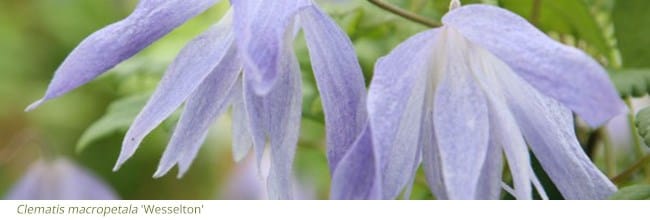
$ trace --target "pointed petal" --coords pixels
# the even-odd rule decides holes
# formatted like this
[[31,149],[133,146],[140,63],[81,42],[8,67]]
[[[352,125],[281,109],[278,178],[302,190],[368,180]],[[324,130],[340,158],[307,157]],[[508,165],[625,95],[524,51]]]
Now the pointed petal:
[[459,76],[464,73],[460,69],[447,72],[448,76],[439,86],[436,96],[434,111],[434,123],[442,167],[443,176],[449,199],[473,199],[476,193],[476,189],[483,165],[488,147],[488,136],[489,130],[486,101],[483,95],[474,82],[468,77]]
[[389,54],[378,61],[368,95],[368,108],[373,135],[374,143],[381,153],[382,159],[382,182],[383,198],[388,199],[396,198],[408,182],[414,165],[418,148],[418,139],[423,111],[427,86],[429,86],[427,78],[431,68],[430,60],[432,59],[433,45],[439,30],[433,30],[418,34],[400,45]]
[[363,75],[350,39],[330,18],[317,7],[308,7],[301,12],[300,17],[310,55],[311,61],[324,110],[327,133],[328,158],[331,170],[335,167],[340,158],[346,152],[363,130],[367,119],[365,99],[367,94]]
[[282,51],[286,44],[291,44],[291,41],[285,41],[287,32],[293,32],[293,27],[294,18],[298,11],[302,8],[312,4],[310,0],[277,0],[261,2],[261,1],[234,0],[232,1],[235,12],[240,20],[235,23],[235,32],[239,49],[245,62],[245,68],[248,73],[256,93],[262,95],[268,93],[272,88],[280,75]]
[[381,188],[381,183],[378,165],[380,164],[378,152],[374,149],[372,141],[372,133],[370,127],[367,125],[363,132],[355,142],[347,153],[341,159],[332,175],[332,179],[330,195],[330,199],[338,200],[345,199],[382,199]]
[[445,29],[442,40],[436,43],[442,47],[446,47],[447,61],[441,68],[444,74],[443,78],[436,91],[434,102],[434,123],[442,169],[442,173],[449,199],[471,199],[475,198],[477,186],[488,148],[489,127],[488,118],[488,108],[485,97],[478,84],[472,76],[470,68],[465,57],[468,52],[468,44],[458,33],[450,29]]
[[290,199],[293,197],[292,188],[292,166],[299,135],[302,104],[301,72],[298,63],[297,58],[292,54],[289,62],[282,64],[288,72],[282,72],[278,83],[279,87],[269,92],[267,99],[268,114],[271,112],[268,129],[271,157],[271,167],[268,179],[269,194],[269,198],[274,199]]
[[[497,145],[505,151],[506,156],[514,184],[514,189],[504,183],[502,185],[504,189],[518,199],[532,199],[532,191],[531,182],[536,189],[539,195],[544,199],[548,199],[544,190],[530,165],[530,160],[527,145],[523,139],[522,134],[513,113],[508,106],[507,94],[514,91],[506,89],[515,83],[520,82],[524,82],[507,65],[490,53],[479,46],[471,44],[472,51],[469,55],[472,70],[486,93],[489,101],[489,105],[491,133],[491,145]],[[519,88],[516,84],[514,87]]]
[[302,94],[300,77],[301,75],[299,65],[297,59],[293,53],[293,46],[287,45],[283,50],[280,65],[281,69],[279,77],[278,86],[274,87],[266,96],[259,96],[254,92],[254,88],[250,86],[250,76],[246,75],[245,94],[244,92],[246,108],[250,121],[249,129],[253,137],[254,147],[258,156],[258,164],[264,149],[267,137],[270,145],[271,165],[268,180],[268,186],[269,198],[274,199],[287,199],[292,198],[291,182],[292,178],[292,166],[299,133],[302,98]]
[[[492,157],[488,157],[487,160],[502,160],[501,153],[501,149],[505,153],[514,185],[514,192],[513,196],[518,199],[532,199],[532,193],[531,178],[534,174],[530,173],[531,169],[529,154],[527,145],[519,128],[512,114],[507,108],[504,102],[499,100],[490,99],[490,108],[491,146],[499,148],[498,156]],[[498,182],[494,183],[496,188],[500,190],[501,177],[499,177]],[[502,173],[502,166],[498,171]]]
[[[588,158],[578,143],[575,133],[571,111],[558,102],[541,94],[512,71],[502,71],[497,76],[503,86],[509,106],[525,138],[544,169],[566,199],[605,199],[617,189],[611,182]],[[507,135],[512,136],[509,132]]]
[[186,105],[183,113],[175,129],[167,148],[164,153],[154,177],[160,177],[165,174],[178,162],[179,167],[179,178],[185,173],[198,152],[206,137],[210,126],[215,120],[220,115],[226,110],[229,103],[233,88],[241,72],[241,62],[236,52],[234,44],[230,44],[228,48],[222,48],[227,51],[226,54],[217,67],[210,73],[189,98]]
[[561,44],[553,40],[518,15],[497,7],[484,5],[470,5],[453,10],[443,17],[443,23],[447,26],[452,27],[460,32],[471,41],[485,48],[507,64],[518,74],[538,90],[544,94],[559,101],[574,111],[592,126],[598,126],[614,116],[624,112],[626,108],[617,94],[604,69],[593,59],[582,51]]
[[403,190],[402,195],[402,200],[406,200],[410,199],[416,175],[417,175],[418,168],[422,162],[422,150],[421,145],[419,145],[417,150],[416,151],[416,157],[415,161],[412,166],[410,175],[408,178],[408,182],[405,187],[407,187]]
[[170,0],[166,1],[156,0],[142,0],[131,14],[123,20],[110,25],[94,33],[82,41],[68,56],[57,70],[43,98],[28,107],[27,111],[34,109],[45,101],[58,97],[92,80],[121,62],[129,58],[163,36],[193,17],[199,14],[220,0]]
[[231,18],[229,13],[217,24],[201,35],[196,38],[187,45],[168,68],[157,89],[143,109],[136,118],[126,134],[118,160],[115,166],[114,170],[118,170],[123,163],[134,154],[138,146],[145,136],[178,108],[200,84],[217,66],[226,57],[228,49],[233,43],[233,38],[230,27]]
[[251,135],[249,131],[249,121],[248,114],[246,111],[243,98],[243,82],[241,76],[233,89],[233,94],[232,119],[232,145],[233,157],[236,162],[239,162],[244,159],[250,150],[253,144]]
[[249,124],[247,125],[252,141],[255,155],[258,167],[258,169],[261,168],[261,161],[266,146],[268,125],[269,125],[264,98],[257,95],[254,90],[252,83],[247,71],[244,71],[243,94],[245,109]]
[[[570,199],[605,199],[617,190],[612,182],[589,160],[577,141],[573,128],[573,119],[570,111],[555,101],[538,94],[535,101],[529,100],[514,110],[523,132],[533,151],[543,167],[565,198]],[[530,110],[530,108],[537,108],[540,110]]]
[[[430,189],[438,200],[449,199],[446,190],[445,183],[443,180],[442,168],[439,148],[437,142],[435,135],[435,127],[433,123],[433,108],[429,108],[432,110],[425,112],[422,119],[422,123],[419,141],[419,145],[422,149],[423,168],[428,185]],[[432,102],[429,106],[433,106]]]
[[503,167],[502,149],[498,146],[492,141],[490,141],[487,152],[485,161],[482,168],[481,175],[480,175],[476,191],[476,199],[483,200],[499,200],[501,193],[501,187]]

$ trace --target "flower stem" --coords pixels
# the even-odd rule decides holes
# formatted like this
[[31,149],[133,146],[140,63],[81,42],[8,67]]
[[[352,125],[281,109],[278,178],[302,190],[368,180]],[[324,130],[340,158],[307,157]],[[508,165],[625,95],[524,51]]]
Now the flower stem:
[[531,23],[536,26],[539,24],[539,21],[541,9],[541,4],[542,0],[533,0],[532,8],[531,13]]
[[618,185],[622,183],[623,183],[623,181],[627,179],[634,174],[637,170],[641,169],[645,166],[650,162],[650,154],[649,154],[647,155],[646,155],[636,162],[631,166],[620,174],[616,176],[611,179],[614,183]]
[[[626,99],[625,97],[625,102],[629,109],[628,120],[633,141],[634,149],[634,151],[638,160],[640,160],[644,157],[645,153],[639,137],[637,128],[635,124],[635,111],[631,101],[631,97],[627,97]],[[644,172],[646,181],[650,183],[650,166],[646,165],[642,165],[644,166],[640,167]]]
[[608,177],[611,177],[615,175],[616,171],[616,158],[611,141],[609,135],[607,131],[603,126],[596,131],[602,139],[604,151],[604,155],[606,167],[606,173]]
[[585,149],[586,152],[590,159],[594,160],[595,148],[602,146],[603,148],[603,154],[605,166],[604,170],[606,175],[610,178],[614,177],[617,173],[616,168],[616,156],[608,133],[606,127],[601,127],[591,132],[589,136]]
[[441,23],[437,21],[432,21],[427,18],[403,9],[382,1],[380,0],[369,0],[367,1],[375,5],[380,8],[404,18],[423,25],[430,27],[437,27],[441,26]]

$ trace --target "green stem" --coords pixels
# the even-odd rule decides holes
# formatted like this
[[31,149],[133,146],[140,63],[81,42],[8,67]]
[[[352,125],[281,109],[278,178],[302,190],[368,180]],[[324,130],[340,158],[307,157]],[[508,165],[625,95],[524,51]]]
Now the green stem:
[[[633,141],[634,149],[633,149],[636,155],[636,158],[639,160],[644,157],[645,153],[638,134],[638,130],[636,126],[635,125],[635,111],[631,101],[631,97],[627,97],[626,99],[625,97],[625,102],[629,109],[628,120]],[[645,177],[647,182],[650,182],[650,167],[649,165],[645,165],[640,168],[644,170]]]
[[532,8],[531,13],[531,23],[536,26],[539,24],[539,20],[541,11],[541,4],[542,0],[533,0]]
[[380,0],[368,0],[368,2],[372,3],[378,7],[404,18],[423,25],[430,27],[437,27],[442,26],[440,22],[430,20],[427,18],[403,9],[382,1]]
[[601,127],[596,131],[602,139],[603,144],[604,148],[604,154],[606,169],[606,173],[608,177],[613,177],[616,173],[616,156],[608,133],[606,129]]
[[631,166],[620,174],[610,179],[616,184],[619,185],[623,183],[623,181],[627,179],[636,173],[637,170],[641,169],[646,166],[647,166],[650,161],[650,154],[646,155],[636,162]]

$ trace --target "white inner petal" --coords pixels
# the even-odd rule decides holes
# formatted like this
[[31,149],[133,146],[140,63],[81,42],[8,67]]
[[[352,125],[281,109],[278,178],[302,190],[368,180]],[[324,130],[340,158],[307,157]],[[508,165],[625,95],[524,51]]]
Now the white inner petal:
[[[489,117],[495,117],[499,124],[510,123],[506,126],[495,126],[502,128],[507,127],[516,130],[515,134],[506,134],[505,140],[500,141],[499,145],[506,154],[506,158],[511,166],[515,164],[520,167],[511,167],[511,173],[524,178],[525,182],[514,183],[515,196],[519,198],[531,198],[529,191],[522,188],[531,188],[531,182],[538,182],[537,178],[530,167],[528,148],[521,134],[507,103],[505,88],[513,77],[519,77],[509,66],[486,50],[468,40],[457,31],[449,27],[443,27],[440,36],[436,41],[432,71],[427,76],[428,85],[426,97],[427,103],[431,100],[438,84],[444,75],[449,73],[470,75],[450,77],[470,77],[474,79],[485,94],[491,106]],[[470,128],[475,127],[476,119],[468,118],[463,126]],[[539,184],[533,184],[541,196],[546,199],[544,191]],[[428,111],[432,109],[434,105],[426,103],[424,108]],[[528,192],[529,195],[521,195],[522,192]],[[490,131],[492,135],[498,131]],[[491,125],[491,129],[496,127]],[[518,137],[511,137],[513,135]]]

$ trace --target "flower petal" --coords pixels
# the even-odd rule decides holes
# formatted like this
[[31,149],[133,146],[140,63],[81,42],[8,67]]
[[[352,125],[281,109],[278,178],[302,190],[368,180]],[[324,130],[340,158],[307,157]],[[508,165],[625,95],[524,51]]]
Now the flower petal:
[[[439,148],[437,142],[435,135],[435,127],[433,123],[433,107],[430,112],[429,110],[423,115],[419,143],[422,149],[423,168],[427,182],[431,191],[432,191],[436,198],[440,200],[449,199],[443,179],[442,168]],[[429,106],[433,106],[432,102]]]
[[267,137],[270,145],[271,165],[268,180],[269,199],[285,199],[292,198],[291,182],[292,178],[292,165],[299,134],[302,98],[302,94],[300,77],[301,73],[297,59],[293,53],[292,45],[286,45],[281,56],[280,71],[278,84],[264,96],[257,95],[250,83],[254,80],[249,75],[245,75],[244,93],[246,108],[250,121],[249,127],[253,138],[254,147],[258,156],[258,165],[266,143]]
[[234,55],[228,53],[228,49],[233,43],[233,35],[230,27],[231,19],[231,13],[228,13],[218,24],[212,27],[207,31],[193,40],[184,47],[174,61],[168,68],[158,87],[143,109],[136,118],[126,134],[118,160],[115,166],[114,170],[118,170],[123,163],[134,154],[138,146],[145,136],[178,108],[196,89],[207,76],[223,61]]
[[485,5],[470,5],[453,10],[443,17],[443,23],[461,32],[464,37],[485,48],[507,64],[519,75],[544,94],[559,101],[574,111],[592,126],[599,126],[612,117],[625,111],[625,106],[617,94],[604,69],[592,58],[583,52],[572,47],[566,46],[554,41],[518,15],[497,7]]
[[367,119],[365,97],[366,99],[366,89],[363,75],[351,42],[345,33],[324,13],[316,6],[306,8],[300,13],[300,17],[310,55],[311,61],[324,110],[327,133],[328,158],[331,170],[335,167],[339,160],[350,147],[363,130]]
[[271,167],[268,178],[269,198],[274,199],[291,199],[293,196],[292,180],[293,182],[292,170],[292,166],[299,135],[302,105],[301,71],[296,57],[292,56],[292,62],[282,64],[287,66],[289,72],[282,72],[278,83],[279,87],[269,92],[267,107],[270,116],[268,129],[271,158]]
[[31,110],[37,107],[45,101],[58,97],[92,80],[121,62],[129,58],[185,22],[189,19],[199,14],[218,2],[220,0],[142,0],[131,14],[123,20],[110,25],[92,34],[81,42],[68,56],[57,70],[43,98],[30,105],[26,110]]
[[504,89],[509,106],[525,138],[544,169],[562,194],[567,199],[605,199],[617,189],[612,182],[590,161],[578,143],[574,130],[573,120],[571,111],[558,102],[541,94],[514,73],[500,72],[497,76]]
[[443,29],[442,37],[437,43],[439,49],[446,49],[447,60],[442,66],[438,67],[444,74],[435,94],[434,105],[434,124],[442,168],[442,173],[449,199],[471,199],[475,198],[477,186],[488,148],[489,127],[487,102],[484,95],[476,81],[471,75],[471,70],[467,63],[468,44],[458,33],[451,29]]
[[[468,55],[471,71],[477,79],[488,99],[490,132],[490,151],[495,151],[488,153],[484,170],[488,169],[492,170],[491,178],[488,182],[489,188],[484,188],[479,185],[479,193],[477,197],[482,198],[480,189],[487,190],[487,198],[494,199],[498,199],[501,189],[501,174],[503,169],[501,152],[505,152],[506,157],[513,180],[514,185],[513,196],[518,199],[532,199],[532,191],[531,180],[536,178],[531,168],[528,148],[516,120],[515,119],[507,104],[504,88],[510,86],[510,84],[501,82],[497,79],[502,75],[510,75],[510,77],[518,77],[507,65],[487,51],[477,45],[470,43],[470,51]],[[483,176],[489,173],[488,170]]]
[[280,73],[282,51],[286,44],[293,43],[285,41],[286,32],[292,29],[294,17],[301,8],[313,4],[308,0],[277,0],[261,2],[262,1],[234,0],[232,2],[235,9],[236,17],[241,20],[235,22],[235,33],[237,37],[237,41],[240,51],[245,62],[247,73],[252,80],[251,83],[257,94],[264,95],[270,91],[279,77]]
[[378,153],[373,146],[372,133],[369,125],[363,132],[354,143],[347,153],[343,157],[337,165],[332,174],[331,188],[330,195],[330,199],[338,200],[345,199],[382,199],[381,191],[380,170],[378,166],[380,163]]
[[249,131],[249,123],[248,114],[246,111],[243,98],[243,82],[241,77],[233,89],[232,120],[232,145],[233,157],[236,162],[239,162],[245,158],[251,148],[253,144],[251,135]]
[[477,186],[475,198],[481,200],[499,200],[501,193],[501,189],[503,166],[502,149],[500,147],[490,140],[486,157]]
[[[409,180],[415,162],[418,149],[418,138],[422,121],[426,91],[428,84],[428,75],[431,69],[430,61],[434,51],[433,45],[439,30],[433,30],[421,33],[409,39],[400,45],[389,54],[378,61],[368,95],[368,108],[375,147],[381,152],[382,160],[382,187],[384,199],[393,199],[397,197]],[[434,106],[429,105],[429,109]]]
[[408,181],[405,187],[406,187],[403,191],[401,196],[403,200],[407,200],[410,199],[412,192],[413,187],[415,180],[415,178],[417,174],[418,168],[422,162],[422,150],[421,145],[419,145],[417,150],[415,162],[412,167],[411,170],[410,176],[408,177]]
[[179,167],[179,179],[186,171],[198,152],[206,137],[210,126],[218,116],[225,112],[231,100],[233,89],[241,71],[241,62],[236,52],[235,45],[231,44],[228,48],[225,56],[217,67],[203,80],[199,86],[188,99],[183,113],[175,129],[167,148],[164,153],[154,177],[160,177],[164,175],[172,168],[174,164],[178,163]]
[[268,116],[265,114],[269,114],[266,110],[266,102],[263,97],[261,97],[255,93],[251,80],[248,76],[248,73],[245,69],[244,73],[243,86],[243,100],[249,124],[245,126],[247,127],[251,137],[258,167],[259,170],[262,164],[261,163],[266,145],[267,137]]
[[[527,145],[519,128],[516,121],[503,100],[498,100],[490,99],[490,108],[491,144],[499,149],[499,156],[495,158],[488,157],[487,160],[502,160],[501,153],[501,148],[505,153],[506,157],[512,177],[514,185],[514,192],[513,196],[518,199],[532,199],[531,175],[535,175],[531,172],[530,160]],[[497,181],[495,187],[500,190],[501,178]],[[503,170],[501,166],[499,173]]]

